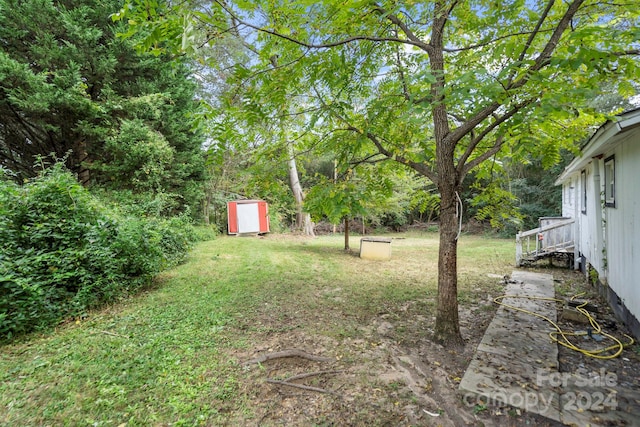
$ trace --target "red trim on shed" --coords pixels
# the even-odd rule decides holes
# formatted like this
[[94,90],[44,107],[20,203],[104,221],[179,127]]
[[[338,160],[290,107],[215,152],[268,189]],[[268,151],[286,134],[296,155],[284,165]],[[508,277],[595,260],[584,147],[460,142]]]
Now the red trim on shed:
[[237,206],[237,202],[227,202],[228,214],[228,234],[238,234],[238,229]]
[[[253,224],[258,223],[258,234],[266,233],[270,233],[270,225],[268,209],[268,204],[266,201],[258,200],[239,200],[227,202],[228,224],[228,234],[241,234],[247,232],[247,230],[241,230],[240,225],[241,223],[246,225],[246,219],[244,216],[241,221],[238,212],[238,205],[245,205],[252,204],[257,206],[257,218],[255,218]],[[257,231],[252,228],[251,232],[255,233]]]
[[258,201],[258,207],[259,223],[260,233],[266,233],[270,231],[270,228],[268,212],[268,204],[264,201]]

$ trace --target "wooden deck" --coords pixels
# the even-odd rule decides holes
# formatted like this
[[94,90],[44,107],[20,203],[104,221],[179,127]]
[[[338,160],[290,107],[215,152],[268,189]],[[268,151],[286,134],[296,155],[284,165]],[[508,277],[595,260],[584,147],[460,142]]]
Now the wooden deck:
[[542,259],[549,259],[550,264],[555,259],[565,260],[570,267],[573,262],[575,246],[573,237],[574,219],[559,217],[546,217],[540,219],[540,227],[516,234],[516,267],[524,266],[533,264]]

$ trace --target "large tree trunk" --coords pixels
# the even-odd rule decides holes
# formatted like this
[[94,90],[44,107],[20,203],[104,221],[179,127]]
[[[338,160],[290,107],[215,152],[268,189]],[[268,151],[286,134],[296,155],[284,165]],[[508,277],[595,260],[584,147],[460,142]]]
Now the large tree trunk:
[[303,224],[303,193],[299,179],[295,157],[291,154],[288,164],[288,169],[289,175],[290,185],[294,198],[296,206],[296,219],[295,224],[297,229],[301,229]]
[[210,225],[210,218],[211,196],[211,191],[210,189],[205,187],[205,195],[203,199],[203,204],[202,206],[203,210],[202,212],[205,225],[208,226]]
[[344,250],[347,251],[350,249],[349,242],[349,217],[345,217],[344,220]]
[[87,146],[86,142],[83,139],[76,141],[73,154],[75,157],[73,162],[75,167],[79,182],[85,187],[89,186],[90,180],[90,171],[87,167],[87,163],[89,163],[90,159],[87,150]]
[[295,157],[293,151],[293,147],[290,147],[288,166],[290,185],[296,205],[296,221],[295,228],[303,232],[305,235],[314,236],[313,225],[310,215],[303,212],[303,206],[304,194],[299,179]]
[[[462,214],[462,206],[459,206],[459,192],[461,188],[461,179],[454,162],[455,145],[444,136],[438,146],[437,155],[438,181],[437,185],[440,193],[440,211],[438,275],[438,291],[436,321],[434,333],[434,339],[442,344],[453,345],[462,344],[463,342],[459,327],[457,291],[457,242],[458,244],[460,218]],[[442,128],[446,127],[435,121]]]
[[436,80],[431,86],[431,94],[433,98],[432,110],[436,145],[436,166],[437,184],[440,194],[440,233],[438,271],[438,294],[436,320],[434,335],[435,340],[449,345],[462,343],[458,320],[457,283],[457,255],[458,217],[455,212],[458,201],[457,192],[460,188],[461,181],[460,173],[455,166],[455,152],[457,141],[452,139],[450,130],[445,97],[445,66],[443,34],[448,17],[448,5],[439,0],[435,6],[435,12],[431,35],[433,50],[429,52],[431,70],[436,76]]
[[457,202],[456,189],[453,185],[441,185],[441,197],[439,257],[438,264],[438,289],[436,321],[434,335],[435,340],[444,344],[459,344],[463,343],[459,327],[457,293],[457,250],[459,223],[459,219],[456,213],[456,206]]

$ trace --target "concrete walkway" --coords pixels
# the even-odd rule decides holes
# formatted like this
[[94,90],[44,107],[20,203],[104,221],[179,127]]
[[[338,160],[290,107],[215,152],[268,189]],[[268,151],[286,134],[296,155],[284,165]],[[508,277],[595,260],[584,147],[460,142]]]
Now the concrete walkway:
[[[466,403],[481,401],[496,405],[508,405],[570,425],[586,426],[613,425],[639,425],[640,415],[637,411],[640,394],[637,390],[621,389],[615,378],[605,375],[586,378],[574,373],[561,373],[558,369],[558,348],[556,343],[551,341],[548,333],[555,329],[546,321],[538,317],[501,306],[488,328],[460,384],[460,390]],[[511,277],[512,281],[505,289],[505,295],[555,298],[555,291],[552,275],[518,271],[514,271]],[[556,322],[557,310],[555,302],[532,299],[504,298],[504,303],[540,314]]]

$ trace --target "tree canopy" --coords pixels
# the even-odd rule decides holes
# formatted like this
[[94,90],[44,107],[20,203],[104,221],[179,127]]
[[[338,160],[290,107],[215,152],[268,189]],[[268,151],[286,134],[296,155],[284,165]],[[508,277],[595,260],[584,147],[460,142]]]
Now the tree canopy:
[[638,8],[628,2],[511,0],[502,2],[441,0],[425,2],[381,0],[342,0],[310,1],[238,0],[234,2],[216,0],[206,7],[184,3],[155,15],[153,7],[137,7],[135,2],[121,12],[122,16],[131,16],[134,26],[164,28],[163,34],[176,34],[165,30],[173,23],[182,22],[182,48],[197,27],[203,31],[198,43],[212,43],[230,35],[241,38],[255,54],[250,62],[236,65],[233,82],[237,88],[232,99],[251,117],[276,119],[295,110],[307,118],[307,126],[340,151],[348,150],[369,161],[394,160],[431,179],[440,193],[440,243],[438,311],[436,323],[436,339],[460,342],[457,312],[456,256],[463,180],[474,169],[479,177],[497,155],[515,161],[533,153],[549,166],[559,160],[559,148],[572,148],[601,117],[588,103],[599,94],[605,80],[613,91],[631,96],[634,82],[640,80]]

